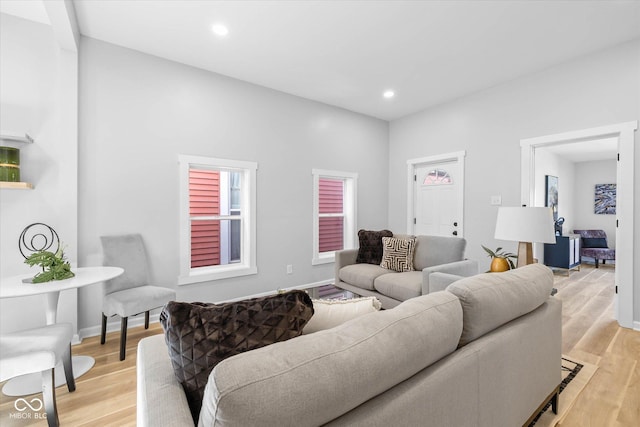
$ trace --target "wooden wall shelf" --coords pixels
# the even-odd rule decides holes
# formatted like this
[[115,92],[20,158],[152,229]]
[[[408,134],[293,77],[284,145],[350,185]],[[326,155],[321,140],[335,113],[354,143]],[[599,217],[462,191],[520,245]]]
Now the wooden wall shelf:
[[27,134],[22,134],[11,132],[4,132],[4,131],[0,133],[0,140],[7,142],[33,143],[34,139]]
[[15,189],[32,189],[34,188],[32,184],[31,183],[23,182],[10,182],[0,181],[0,188]]

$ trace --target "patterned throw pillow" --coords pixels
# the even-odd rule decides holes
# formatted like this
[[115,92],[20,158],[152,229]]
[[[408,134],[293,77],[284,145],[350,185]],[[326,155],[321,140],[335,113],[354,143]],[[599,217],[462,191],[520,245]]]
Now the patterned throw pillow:
[[304,291],[295,290],[276,295],[222,304],[202,303],[170,302],[165,305],[160,315],[160,321],[165,333],[165,338],[175,375],[184,388],[193,419],[197,423],[202,404],[202,400],[209,375],[215,366],[224,359],[237,354],[289,339],[301,335],[304,327],[313,315],[313,305],[311,299]]
[[379,265],[381,262],[383,253],[382,238],[385,237],[392,237],[393,233],[388,230],[375,231],[365,230],[361,229],[358,233],[359,241],[359,246],[356,263],[365,263]]
[[415,237],[405,239],[389,237],[382,237],[383,249],[383,254],[380,266],[383,268],[401,272],[414,271],[413,264],[413,259],[416,241],[415,242]]

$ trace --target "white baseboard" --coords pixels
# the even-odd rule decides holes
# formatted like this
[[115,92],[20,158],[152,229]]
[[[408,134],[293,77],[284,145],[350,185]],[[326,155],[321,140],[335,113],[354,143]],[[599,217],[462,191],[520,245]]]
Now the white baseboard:
[[[78,334],[80,341],[86,338],[95,336],[99,336],[101,332],[101,327],[102,326],[98,325],[87,328],[80,329]],[[144,326],[144,316],[142,313],[141,315],[129,317],[128,322],[128,327]],[[107,333],[116,331],[120,331],[121,322],[119,317],[114,317],[115,320],[107,323]],[[159,313],[150,315],[150,323],[154,323],[159,321]]]
[[633,329],[637,331],[640,331],[640,321],[634,321],[633,325]]
[[[318,287],[334,283],[334,279],[332,278],[317,282],[285,288],[281,288],[274,291],[269,291],[257,294],[249,295],[222,301],[218,301],[215,303],[233,302],[248,299],[272,295],[277,291],[288,291],[298,289],[306,289]],[[96,336],[99,336],[101,332],[101,326],[98,325],[79,330],[78,335],[74,336],[74,340],[73,344],[78,344],[85,338]],[[128,327],[144,326],[144,317],[142,314],[128,319]],[[120,330],[121,324],[119,317],[114,317],[115,320],[107,323],[107,333]],[[159,313],[150,315],[150,323],[159,322]]]

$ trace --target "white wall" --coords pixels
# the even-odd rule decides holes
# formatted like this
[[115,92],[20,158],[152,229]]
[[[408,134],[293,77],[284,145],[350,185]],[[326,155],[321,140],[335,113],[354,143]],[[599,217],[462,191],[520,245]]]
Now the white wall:
[[[79,202],[80,264],[85,265],[101,262],[99,236],[107,234],[137,232],[143,235],[151,259],[152,275],[158,285],[178,289],[178,299],[189,301],[220,301],[334,278],[333,264],[312,266],[312,168],[358,172],[358,227],[379,229],[387,226],[387,177],[388,123],[382,121],[87,38],[81,42],[80,90]],[[198,155],[257,162],[257,251],[258,275],[178,287],[178,154]],[[80,328],[89,328],[100,324],[100,289],[88,287],[80,290]],[[286,264],[293,264],[293,275],[286,275]]]
[[[50,26],[25,20],[0,13],[0,127],[2,131],[27,132],[36,140],[34,144],[6,144],[21,148],[21,180],[34,184],[35,190],[0,190],[0,277],[38,272],[26,266],[18,248],[18,238],[25,227],[35,222],[43,222],[53,227],[66,247],[67,258],[75,265],[77,257],[77,147],[73,119],[75,104],[77,77],[74,72],[77,61],[77,54],[59,50]],[[0,333],[41,325],[45,323],[43,296],[0,300]],[[76,324],[76,290],[62,292],[60,299],[58,320]]]
[[[467,256],[481,261],[481,269],[488,265],[488,260],[479,245],[495,246],[499,243],[493,239],[497,207],[490,205],[490,196],[501,194],[503,206],[517,206],[520,201],[520,140],[540,136],[636,120],[640,118],[640,41],[634,41],[602,52],[575,60],[564,64],[392,122],[390,126],[389,193],[389,229],[406,229],[406,160],[453,151],[466,150],[465,235],[468,241]],[[640,280],[634,280],[634,320],[640,320]],[[635,173],[635,211],[640,213],[640,174]],[[636,135],[635,169],[640,171],[640,149]],[[635,266],[636,278],[640,271],[640,257],[636,257]],[[634,236],[635,248],[640,247],[640,232]],[[516,243],[505,248],[516,250]]]
[[546,186],[546,175],[558,177],[558,217],[565,217],[565,222],[563,228],[563,234],[567,234],[574,228],[575,220],[575,208],[574,203],[575,185],[575,164],[571,161],[542,149],[536,150],[536,167],[534,172],[535,180],[535,189],[534,194],[535,206],[545,206]]
[[574,228],[579,229],[601,229],[605,231],[607,235],[609,247],[615,248],[616,236],[616,215],[610,215],[594,214],[594,193],[596,184],[609,184],[616,183],[617,162],[614,160],[605,160],[603,161],[596,161],[576,163],[575,172],[576,187],[574,196],[575,214]]
[[[575,182],[574,163],[555,154],[543,149],[538,149],[536,152],[536,158],[534,175],[535,183],[534,194],[535,206],[545,206],[546,198],[546,175],[554,176],[558,178],[558,217],[565,217],[565,222],[563,228],[563,235],[568,234],[573,228],[575,221],[574,196]],[[544,260],[544,253],[543,244],[535,244],[534,254],[536,258],[542,261]]]

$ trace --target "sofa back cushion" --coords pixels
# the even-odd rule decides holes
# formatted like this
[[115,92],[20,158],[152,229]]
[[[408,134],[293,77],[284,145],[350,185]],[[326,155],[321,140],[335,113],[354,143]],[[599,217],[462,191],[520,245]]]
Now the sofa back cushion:
[[[418,235],[416,238],[416,244],[414,252],[414,269],[419,271],[425,268],[429,267],[463,260],[466,246],[466,240],[462,238],[441,236]],[[409,237],[406,235],[394,234],[394,237],[400,237],[404,238]]]
[[502,273],[486,273],[459,280],[448,286],[447,290],[458,297],[462,306],[464,322],[462,334],[459,345],[461,347],[512,320],[532,311],[544,303],[550,296],[553,284],[553,273],[549,268],[541,264],[533,264]]
[[444,291],[409,300],[392,309],[363,315],[334,328],[321,331],[234,356],[223,361],[214,368],[205,391],[199,425],[322,425],[340,416],[415,374],[455,350],[462,330],[462,310],[456,297]]

